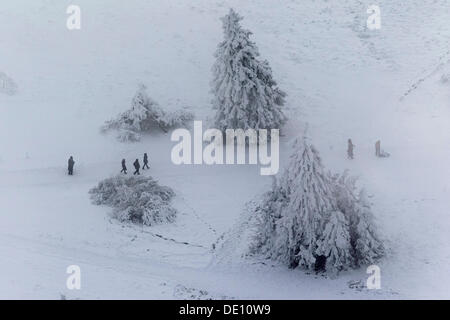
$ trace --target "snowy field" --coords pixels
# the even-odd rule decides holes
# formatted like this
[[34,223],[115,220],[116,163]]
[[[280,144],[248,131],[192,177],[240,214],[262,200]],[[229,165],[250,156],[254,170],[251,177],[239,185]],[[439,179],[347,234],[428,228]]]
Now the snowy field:
[[[155,1],[77,0],[82,16],[81,30],[68,31],[66,8],[73,2],[56,0],[17,0],[0,3],[0,70],[17,82],[18,90],[15,95],[0,94],[0,298],[5,299],[222,299],[419,299],[450,298],[450,79],[450,44],[450,4],[448,0],[373,1],[303,0],[159,0]],[[291,151],[290,142],[303,133],[307,122],[310,135],[328,168],[339,172],[345,169],[360,177],[359,183],[367,189],[388,253],[381,261],[381,290],[363,289],[367,276],[365,268],[342,272],[336,279],[289,269],[274,262],[265,264],[235,263],[231,266],[213,263],[212,244],[238,222],[247,202],[266,191],[271,185],[272,177],[260,176],[258,166],[177,166],[172,163],[170,134],[155,134],[133,144],[118,143],[112,135],[100,135],[99,128],[104,122],[128,107],[139,83],[145,83],[151,96],[166,110],[189,106],[199,121],[212,118],[210,84],[214,50],[223,38],[220,19],[231,6],[243,16],[242,26],[251,30],[262,57],[269,61],[280,87],[287,93],[286,110],[289,119],[281,139],[281,164],[285,165]],[[174,206],[180,211],[175,223],[149,227],[122,224],[109,216],[110,208],[92,205],[88,191],[101,180],[120,172],[120,160],[140,158],[145,151],[149,154],[151,170],[144,172],[176,191]],[[376,3],[381,9],[381,30],[366,30],[367,8]],[[81,267],[81,290],[68,290],[66,269],[70,264]],[[391,157],[384,159],[374,158],[374,144],[379,138]],[[348,137],[356,144],[354,161],[347,160],[346,145]],[[74,177],[66,176],[66,162],[71,154],[76,162]]]

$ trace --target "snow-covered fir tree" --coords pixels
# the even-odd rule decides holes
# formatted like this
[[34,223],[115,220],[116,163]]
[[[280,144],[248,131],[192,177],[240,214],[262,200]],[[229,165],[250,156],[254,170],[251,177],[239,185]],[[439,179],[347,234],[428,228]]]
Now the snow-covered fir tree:
[[[316,270],[326,270],[336,272],[354,265],[354,259],[352,252],[349,222],[342,212],[338,211],[334,211],[330,212],[323,227],[323,232],[317,246],[317,257],[315,265]],[[320,264],[322,260],[323,265]]]
[[369,201],[364,190],[359,190],[356,186],[356,178],[349,176],[347,171],[340,175],[335,175],[331,177],[332,182],[334,186],[333,188],[339,209],[347,216],[350,224],[351,240],[355,256],[355,262],[359,265],[363,265],[375,262],[385,254],[385,249],[381,240],[375,227],[374,218]]
[[142,133],[149,132],[156,128],[166,132],[171,128],[179,126],[186,126],[189,121],[193,120],[194,117],[192,113],[184,109],[173,112],[166,112],[152,99],[148,96],[146,86],[141,84],[138,89],[132,100],[130,109],[122,113],[115,119],[106,122],[101,131],[118,130],[118,140],[125,142],[128,141],[139,141]]
[[214,95],[213,106],[216,110],[215,127],[223,131],[227,129],[280,129],[285,120],[282,108],[285,102],[285,93],[279,89],[272,75],[272,71],[267,61],[258,60],[259,53],[257,47],[250,39],[251,32],[241,27],[239,22],[243,19],[231,8],[228,14],[222,18],[224,35],[225,39],[219,45],[215,54],[216,61],[213,67],[212,91]]
[[294,152],[291,157],[289,166],[280,180],[278,190],[287,201],[281,213],[281,217],[277,223],[278,228],[277,233],[280,237],[275,243],[275,249],[274,254],[293,267],[299,266],[308,269],[315,269],[316,259],[319,255],[318,244],[321,237],[325,219],[330,216],[330,213],[337,210],[337,205],[332,192],[331,186],[328,182],[327,175],[323,167],[321,159],[316,149],[304,138],[295,140],[294,147]]
[[255,211],[259,219],[257,230],[251,252],[260,254],[280,261],[292,268],[301,268],[309,270],[324,270],[333,273],[353,267],[374,262],[382,256],[384,252],[383,245],[376,234],[371,211],[367,203],[363,203],[361,199],[352,188],[356,188],[353,180],[346,175],[338,176],[332,176],[326,172],[318,152],[306,137],[295,141],[294,150],[287,168],[281,177],[274,184]]
[[355,236],[353,241],[358,265],[364,265],[374,263],[385,254],[385,247],[380,239],[374,223],[374,218],[370,208],[370,205],[365,197],[365,193],[362,193],[357,204],[355,206],[355,214],[356,218],[353,227]]

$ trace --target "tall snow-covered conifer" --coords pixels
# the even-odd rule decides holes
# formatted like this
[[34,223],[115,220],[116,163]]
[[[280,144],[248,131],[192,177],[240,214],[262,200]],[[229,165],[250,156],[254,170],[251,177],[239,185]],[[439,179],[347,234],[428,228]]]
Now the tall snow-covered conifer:
[[294,147],[294,153],[292,154],[289,166],[282,177],[280,183],[280,191],[285,194],[288,201],[278,225],[280,228],[279,233],[287,236],[285,240],[278,244],[276,251],[284,255],[283,259],[292,267],[302,266],[308,269],[314,269],[318,254],[318,243],[324,226],[323,222],[337,207],[330,184],[328,182],[327,175],[323,167],[321,159],[316,149],[305,138],[296,140]]
[[243,19],[231,8],[228,14],[222,18],[225,39],[219,45],[215,55],[216,61],[213,68],[212,92],[214,95],[213,106],[217,111],[215,118],[215,127],[223,131],[229,129],[280,129],[285,120],[282,108],[284,104],[285,93],[279,89],[272,75],[272,71],[267,61],[258,60],[259,53],[257,47],[250,39],[251,32],[241,27],[239,22]]
[[294,150],[289,164],[282,176],[274,184],[271,191],[266,194],[263,201],[255,209],[258,220],[258,225],[254,241],[251,247],[252,253],[259,253],[282,262],[292,268],[301,268],[311,270],[324,270],[333,273],[353,267],[374,262],[384,255],[384,247],[377,235],[369,205],[362,200],[362,196],[357,196],[355,192],[355,180],[349,178],[346,174],[333,176],[326,172],[318,152],[307,138],[295,140]]

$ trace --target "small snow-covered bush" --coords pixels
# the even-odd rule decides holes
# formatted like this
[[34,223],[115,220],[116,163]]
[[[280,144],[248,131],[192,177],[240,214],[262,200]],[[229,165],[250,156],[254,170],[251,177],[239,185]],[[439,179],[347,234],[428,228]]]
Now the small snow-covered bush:
[[114,119],[105,122],[101,129],[103,133],[112,130],[118,131],[117,137],[120,142],[135,142],[140,140],[142,133],[148,133],[155,128],[166,132],[172,128],[181,127],[185,127],[188,123],[194,119],[194,115],[190,111],[183,109],[172,112],[166,112],[152,99],[148,96],[145,85],[141,85],[132,100],[132,105],[130,109],[120,114]]
[[177,213],[176,209],[171,206],[170,201],[175,196],[174,192],[171,188],[164,186],[160,186],[153,178],[141,176],[137,177],[133,176],[128,177],[120,176],[115,176],[102,181],[94,188],[89,191],[93,203],[97,205],[106,205],[114,208],[113,212],[113,216],[121,221],[127,221],[152,226],[150,225],[165,223],[174,221]]
[[18,87],[14,80],[1,71],[0,74],[0,93],[3,93],[9,95],[13,95],[18,91]]

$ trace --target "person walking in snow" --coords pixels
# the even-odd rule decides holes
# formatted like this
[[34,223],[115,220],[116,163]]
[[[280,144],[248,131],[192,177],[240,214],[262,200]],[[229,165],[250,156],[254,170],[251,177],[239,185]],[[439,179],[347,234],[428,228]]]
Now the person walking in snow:
[[73,155],[72,157],[71,155],[68,161],[68,173],[69,175],[73,175],[73,171],[75,162],[73,159]]
[[126,160],[124,159],[122,159],[121,166],[122,164],[122,168],[121,173],[127,174]]
[[148,158],[147,153],[144,153],[143,164],[144,162],[144,164],[142,169],[145,170],[146,168],[149,169],[148,162]]
[[379,139],[377,142],[376,140],[375,147],[375,151],[376,157],[380,157],[381,155],[381,142]]
[[355,146],[353,144],[351,139],[348,139],[348,147],[347,151],[348,157],[349,159],[353,159],[354,157],[354,148]]
[[140,171],[139,173],[140,168],[140,164],[138,159],[136,159],[133,165],[134,165],[135,169],[134,175],[140,175]]
[[375,151],[376,157],[382,158],[386,158],[390,157],[390,154],[387,152],[381,149],[381,142],[382,141],[378,140],[375,145]]

